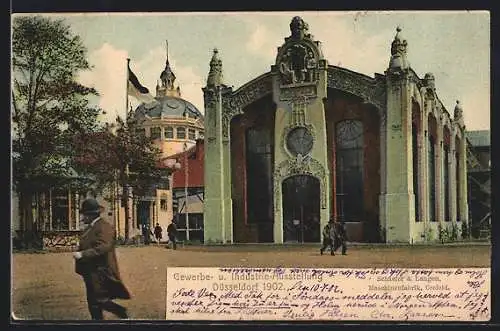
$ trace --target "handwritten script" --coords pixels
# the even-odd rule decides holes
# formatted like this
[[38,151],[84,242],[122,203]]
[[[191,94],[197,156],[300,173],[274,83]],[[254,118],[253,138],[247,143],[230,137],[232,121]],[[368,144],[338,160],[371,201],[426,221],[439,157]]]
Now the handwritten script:
[[170,320],[360,320],[411,321],[489,321],[491,312],[490,281],[490,268],[444,269],[401,269],[397,268],[365,269],[313,269],[291,268],[167,268],[167,281],[166,318]]

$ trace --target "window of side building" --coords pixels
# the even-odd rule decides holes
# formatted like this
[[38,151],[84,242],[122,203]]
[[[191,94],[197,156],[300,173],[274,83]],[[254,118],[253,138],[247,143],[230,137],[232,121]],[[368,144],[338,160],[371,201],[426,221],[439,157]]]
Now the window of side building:
[[152,139],[161,139],[161,128],[159,127],[152,127],[150,130],[150,135]]
[[196,133],[195,129],[193,129],[189,128],[188,131],[188,136],[189,140],[195,140],[196,138]]
[[177,131],[177,139],[185,139],[186,137],[186,132],[184,127],[178,127],[176,131]]
[[165,134],[165,139],[173,139],[174,137],[174,132],[173,127],[169,127],[171,126],[167,127],[166,127],[164,132]]

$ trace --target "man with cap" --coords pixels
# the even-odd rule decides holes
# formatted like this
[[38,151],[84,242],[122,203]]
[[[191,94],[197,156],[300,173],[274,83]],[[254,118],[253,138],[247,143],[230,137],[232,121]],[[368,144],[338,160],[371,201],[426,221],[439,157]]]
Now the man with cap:
[[85,283],[88,307],[90,313],[93,320],[100,320],[104,319],[103,312],[105,310],[110,312],[121,318],[128,318],[127,309],[111,300],[116,299],[130,299],[130,294],[120,278],[114,244],[114,230],[111,224],[101,218],[100,214],[103,209],[95,199],[90,198],[83,201],[81,209],[82,221],[87,225],[80,237],[78,251],[74,253],[75,265],[75,272],[82,276]]

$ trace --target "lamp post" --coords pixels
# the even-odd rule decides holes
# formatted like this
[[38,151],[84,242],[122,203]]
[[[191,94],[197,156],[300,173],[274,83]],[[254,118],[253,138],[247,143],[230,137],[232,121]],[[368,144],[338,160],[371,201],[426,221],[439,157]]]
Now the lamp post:
[[184,156],[185,182],[185,190],[184,194],[185,198],[185,211],[186,231],[186,240],[189,241],[189,222],[188,201],[188,178],[189,174],[188,169],[187,145],[187,141],[184,144]]

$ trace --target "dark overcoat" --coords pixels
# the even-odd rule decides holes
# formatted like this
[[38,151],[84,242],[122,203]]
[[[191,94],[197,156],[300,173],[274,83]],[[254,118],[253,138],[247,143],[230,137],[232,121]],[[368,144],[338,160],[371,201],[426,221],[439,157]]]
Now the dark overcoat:
[[[130,299],[130,294],[120,278],[114,244],[114,230],[111,224],[100,217],[90,228],[85,230],[80,237],[79,247],[82,257],[75,261],[75,271],[83,277],[86,283],[90,283],[90,287],[91,294],[98,300],[111,300],[116,298],[125,299]],[[87,284],[87,292],[89,288]]]

